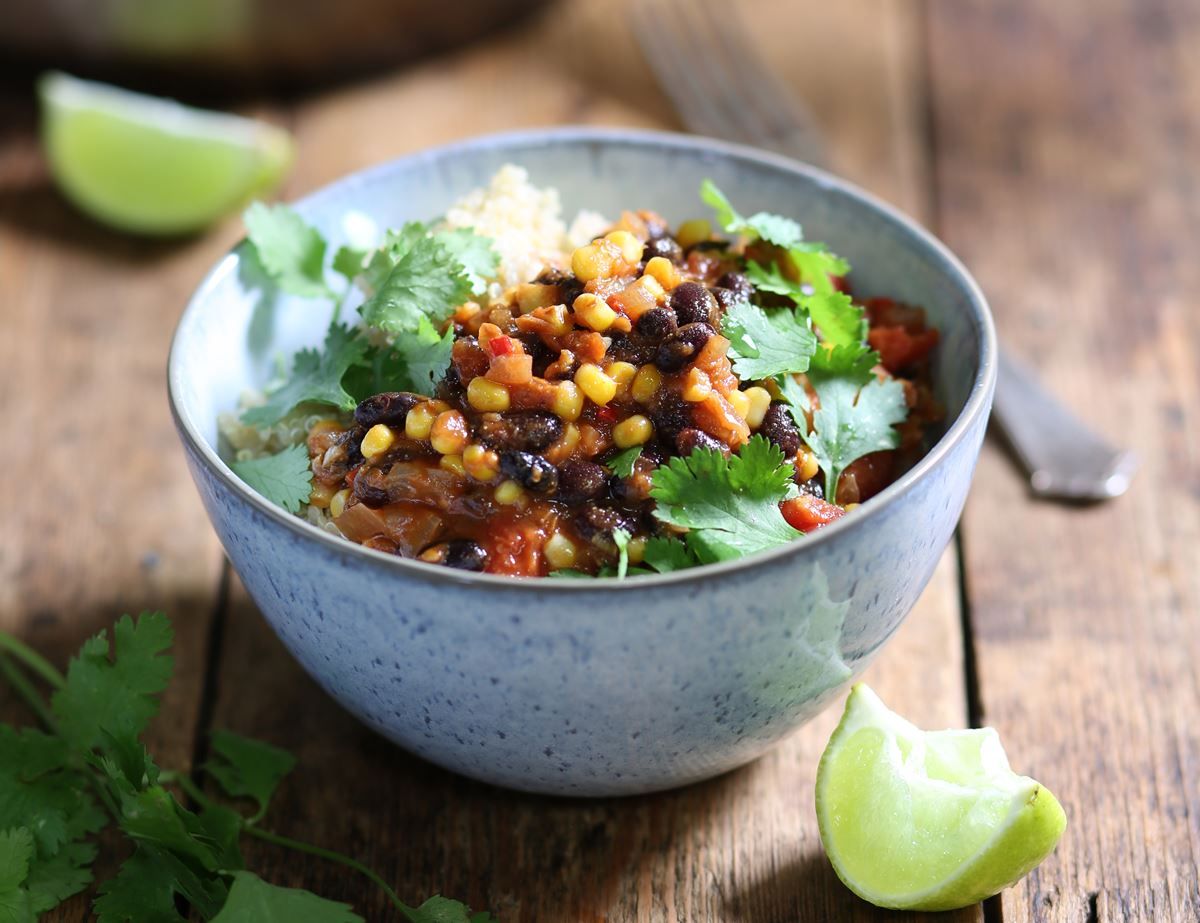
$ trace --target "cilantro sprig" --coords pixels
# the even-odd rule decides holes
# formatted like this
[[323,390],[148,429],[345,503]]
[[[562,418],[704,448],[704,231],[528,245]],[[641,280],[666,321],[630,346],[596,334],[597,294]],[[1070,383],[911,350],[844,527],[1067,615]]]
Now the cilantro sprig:
[[817,339],[802,313],[796,310],[780,309],[768,312],[746,301],[738,301],[729,308],[722,321],[722,333],[730,339],[733,371],[744,380],[762,380],[786,373],[806,372],[817,349]]
[[[245,867],[239,844],[244,837],[324,858],[360,873],[384,891],[400,919],[413,923],[495,923],[491,915],[438,896],[416,907],[404,903],[379,875],[351,857],[275,834],[259,825],[274,792],[295,765],[291,756],[276,747],[222,730],[213,734],[211,761],[202,768],[229,799],[252,799],[257,809],[246,815],[206,792],[191,774],[159,769],[140,739],[172,675],[172,626],[163,613],[143,613],[137,620],[124,615],[111,630],[87,641],[64,674],[18,639],[0,632],[0,675],[42,721],[45,731],[0,724],[0,920],[29,923],[91,885],[96,835],[111,824],[135,847],[115,875],[100,884],[92,905],[99,923],[184,923],[176,902],[184,899],[201,919],[215,923],[364,923],[349,906],[306,891],[270,884]],[[49,705],[36,686],[39,681],[54,690]]]

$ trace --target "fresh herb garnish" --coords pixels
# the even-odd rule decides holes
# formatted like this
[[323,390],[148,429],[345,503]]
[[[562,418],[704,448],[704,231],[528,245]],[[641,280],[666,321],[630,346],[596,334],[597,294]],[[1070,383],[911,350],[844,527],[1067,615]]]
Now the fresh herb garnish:
[[615,528],[612,533],[612,539],[618,550],[618,562],[616,570],[616,576],[621,579],[625,578],[629,570],[629,558],[628,547],[631,536],[627,531],[621,528]]
[[[148,613],[135,620],[125,615],[114,625],[111,651],[106,633],[89,640],[64,675],[16,638],[0,632],[0,674],[46,726],[46,732],[0,724],[0,920],[28,923],[90,885],[96,848],[91,838],[111,823],[136,847],[115,876],[100,885],[92,906],[100,923],[184,923],[175,902],[186,899],[197,916],[213,923],[363,923],[350,907],[302,890],[272,885],[245,868],[238,841],[245,836],[330,860],[361,873],[384,891],[399,917],[412,923],[495,923],[488,913],[473,913],[459,902],[435,896],[418,907],[409,906],[374,872],[347,856],[274,834],[258,825],[274,791],[293,766],[292,757],[279,749],[226,731],[213,734],[214,761],[204,768],[230,798],[253,798],[257,810],[248,817],[217,801],[185,773],[160,770],[139,738],[170,678],[172,630],[163,613]],[[35,678],[55,689],[49,706],[37,690]],[[177,790],[197,807],[188,807]]]
[[636,463],[642,452],[642,446],[638,445],[622,450],[605,462],[608,468],[615,474],[626,479],[632,475]]
[[304,445],[294,445],[274,455],[243,461],[230,462],[231,469],[256,492],[294,514],[309,500],[312,488],[312,476],[308,451]]
[[795,493],[793,466],[785,461],[783,452],[760,435],[754,435],[738,454],[726,458],[716,449],[697,449],[685,458],[675,457],[654,472],[650,495],[658,502],[654,514],[662,522],[689,529],[685,539],[690,550],[702,564],[729,560],[789,542],[801,534],[785,521],[779,509],[779,503]]
[[659,573],[667,573],[692,567],[699,563],[682,540],[670,537],[656,536],[647,540],[643,564]]
[[356,402],[343,386],[342,381],[348,370],[363,361],[368,345],[349,328],[335,323],[329,327],[322,350],[304,349],[295,354],[290,377],[282,386],[268,394],[263,404],[249,408],[241,416],[242,421],[250,425],[264,427],[275,423],[298,405],[311,402],[326,404],[345,410],[353,409]]
[[245,211],[243,219],[247,229],[249,242],[256,252],[259,262],[269,277],[279,289],[294,295],[314,298],[333,297],[333,293],[325,281],[324,266],[327,243],[317,229],[306,223],[297,212],[283,204],[268,206],[260,202],[253,202]]
[[435,232],[433,236],[461,265],[471,287],[471,293],[475,295],[482,294],[485,290],[487,280],[495,277],[499,266],[499,256],[493,248],[491,238],[476,234],[472,229],[460,228],[446,231]]
[[733,371],[743,380],[761,380],[785,373],[805,372],[817,348],[817,338],[809,328],[806,319],[795,310],[779,309],[768,312],[746,301],[738,301],[729,308],[722,321],[722,332],[730,340]]

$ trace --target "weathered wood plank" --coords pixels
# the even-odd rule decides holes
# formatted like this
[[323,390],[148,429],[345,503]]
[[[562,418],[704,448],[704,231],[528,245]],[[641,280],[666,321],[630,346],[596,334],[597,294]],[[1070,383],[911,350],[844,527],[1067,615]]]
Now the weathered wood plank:
[[1005,920],[1200,920],[1200,740],[1195,721],[1200,709],[1200,575],[1196,552],[1200,531],[1200,318],[1194,303],[1200,280],[1194,249],[1200,230],[1194,168],[1200,155],[1200,64],[1193,51],[1200,28],[1194,4],[1170,0],[991,4],[976,1],[932,3],[930,21],[940,228],[989,292],[1005,342],[1035,363],[1050,385],[1102,431],[1136,446],[1144,462],[1130,495],[1108,505],[1076,509],[1033,502],[995,443],[986,450],[963,527],[984,720],[999,727],[1018,768],[1038,776],[1060,796],[1072,823],[1057,855],[1003,900]]
[[[463,781],[409,757],[347,719],[292,662],[238,589],[228,616],[214,723],[267,738],[298,753],[301,765],[270,820],[284,832],[354,852],[374,865],[411,901],[439,891],[497,911],[504,920],[716,920],[875,919],[876,913],[841,887],[821,854],[811,800],[816,761],[837,716],[826,714],[752,767],[683,791],[645,798],[587,802],[537,799]],[[302,148],[290,191],[299,194],[350,170],[415,148],[478,132],[572,120],[672,127],[672,117],[612,3],[578,2],[559,6],[532,30],[483,48],[323,96],[300,106],[294,117]],[[813,9],[807,21],[817,29],[801,56],[790,53],[791,31],[771,28],[791,15],[785,2],[765,3],[751,23],[769,58],[808,94],[831,136],[834,157],[849,174],[914,211],[923,203],[923,141],[914,94],[920,82],[916,19],[909,5],[863,1]],[[917,610],[868,677],[883,695],[916,720],[933,726],[960,725],[966,719],[956,561],[950,552]],[[355,902],[375,919],[386,919],[385,906],[360,882],[325,864],[255,846],[248,860],[271,878]],[[974,908],[946,919],[980,920]]]

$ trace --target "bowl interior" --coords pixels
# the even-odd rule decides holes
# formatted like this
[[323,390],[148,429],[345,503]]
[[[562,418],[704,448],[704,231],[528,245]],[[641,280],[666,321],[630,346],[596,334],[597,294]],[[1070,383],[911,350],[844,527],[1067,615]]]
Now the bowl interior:
[[[924,307],[943,338],[935,354],[935,389],[947,410],[946,427],[959,415],[974,388],[981,387],[980,360],[988,342],[986,308],[969,276],[947,251],[903,216],[837,179],[787,160],[712,141],[653,133],[567,129],[482,138],[404,158],[343,179],[295,204],[337,247],[368,219],[380,232],[408,220],[438,217],[460,195],[485,183],[506,162],[526,167],[534,184],[558,188],[567,221],[582,207],[616,218],[623,209],[651,208],[673,221],[710,214],[696,193],[703,178],[711,178],[745,214],[765,209],[799,219],[809,240],[823,240],[852,263],[851,285],[858,296],[885,295]],[[217,446],[217,414],[235,407],[242,391],[261,388],[274,374],[282,357],[321,341],[332,309],[314,302],[270,293],[262,286],[252,264],[235,250],[212,271],[193,299],[179,327],[170,362],[171,392],[181,419],[214,451]]]

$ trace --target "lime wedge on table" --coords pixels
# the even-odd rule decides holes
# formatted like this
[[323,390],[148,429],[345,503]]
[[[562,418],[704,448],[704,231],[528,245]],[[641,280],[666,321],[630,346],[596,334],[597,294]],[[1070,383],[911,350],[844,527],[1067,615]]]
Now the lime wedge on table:
[[147,234],[177,234],[201,229],[277,184],[292,161],[293,149],[289,134],[281,129],[249,118],[191,108],[172,101],[130,92],[111,86],[77,79],[59,72],[43,76],[39,85],[43,114],[43,140],[53,173],[65,195],[82,210],[112,227]]
[[1066,826],[1065,814],[1054,796],[1037,782],[1013,772],[994,729],[924,732],[890,711],[865,684],[853,687],[843,717],[820,760],[816,788],[816,806],[822,842],[837,874],[852,891],[875,905],[897,909],[944,910],[970,905],[1000,891],[1030,871],[1052,851]]

